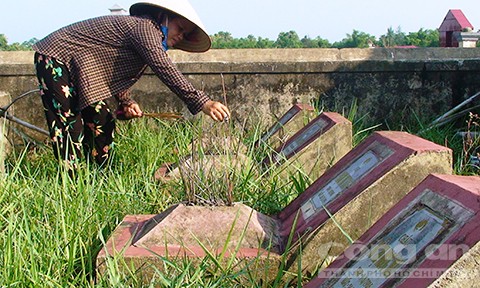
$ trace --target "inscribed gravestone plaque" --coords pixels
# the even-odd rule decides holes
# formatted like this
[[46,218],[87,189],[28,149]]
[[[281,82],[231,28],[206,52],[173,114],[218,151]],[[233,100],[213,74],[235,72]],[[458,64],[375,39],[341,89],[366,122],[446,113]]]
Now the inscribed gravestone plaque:
[[473,177],[431,174],[393,207],[384,216],[353,244],[344,251],[330,266],[319,273],[319,277],[306,284],[307,288],[316,287],[429,287],[432,283],[441,285],[456,283],[460,287],[475,287],[477,279],[467,275],[478,274],[478,259],[471,259],[473,263],[463,263],[462,268],[446,277],[442,276],[454,269],[457,263],[468,257],[473,246],[478,256],[480,209],[480,177]]

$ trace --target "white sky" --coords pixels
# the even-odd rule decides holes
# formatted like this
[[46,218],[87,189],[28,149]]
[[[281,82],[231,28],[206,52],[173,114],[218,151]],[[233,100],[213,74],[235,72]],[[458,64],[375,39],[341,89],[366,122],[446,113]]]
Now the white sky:
[[[480,29],[480,7],[478,0],[403,0],[399,1],[379,0],[264,0],[190,0],[203,22],[209,34],[212,35],[220,31],[230,32],[232,36],[238,38],[250,35],[276,40],[279,33],[294,30],[301,38],[305,36],[312,38],[319,36],[331,42],[340,41],[355,30],[367,33],[377,37],[386,33],[389,26],[396,30],[399,26],[404,33],[415,32],[421,29],[437,29],[450,9],[461,9],[476,31]],[[2,13],[0,20],[0,33],[7,37],[9,44],[26,41],[34,37],[40,39],[56,29],[81,20],[111,13],[108,9],[117,4],[128,10],[130,5],[139,1],[119,0],[62,0],[3,0],[0,6]]]

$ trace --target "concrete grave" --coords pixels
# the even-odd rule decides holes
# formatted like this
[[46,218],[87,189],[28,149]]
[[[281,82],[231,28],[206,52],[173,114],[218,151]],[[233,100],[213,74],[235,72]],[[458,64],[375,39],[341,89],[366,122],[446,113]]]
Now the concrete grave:
[[256,148],[274,149],[281,146],[293,135],[309,123],[316,115],[314,108],[310,105],[298,103],[294,105],[283,115],[266,131],[262,134],[260,138],[255,144]]
[[[329,213],[333,214],[337,222],[349,233],[351,238],[356,239],[408,192],[430,173],[451,173],[451,150],[407,133],[399,132],[376,132],[350,152],[309,187],[296,199],[277,215],[266,216],[242,204],[231,206],[193,206],[177,205],[158,215],[137,216],[133,215],[126,216],[110,238],[96,260],[101,274],[110,256],[121,254],[131,265],[155,265],[163,261],[159,256],[166,255],[176,258],[185,258],[200,259],[206,255],[205,248],[217,255],[223,249],[250,263],[252,258],[257,275],[266,281],[275,276],[282,256],[287,252],[288,260],[286,269],[296,270],[295,263],[301,257],[302,268],[306,271],[313,271],[325,251],[319,250],[334,242],[339,243],[345,247],[327,247],[332,250],[325,257],[339,255],[348,244],[331,219]],[[300,247],[304,250],[302,256],[295,253]],[[291,234],[293,246],[287,248]]]
[[352,149],[352,123],[339,114],[334,112],[324,112],[311,121],[304,127],[298,131],[283,144],[278,147],[261,162],[264,169],[268,169],[272,166],[279,166],[288,173],[294,173],[300,170],[309,175],[312,179],[316,179]]
[[233,172],[237,173],[243,169],[249,169],[253,163],[249,157],[241,153],[237,154],[231,153],[233,154],[222,154],[214,155],[210,154],[197,156],[190,155],[183,157],[178,163],[164,163],[155,173],[155,179],[163,182],[167,182],[176,179],[182,179],[187,182],[194,184],[199,176],[202,177],[198,179],[208,179],[214,177],[216,177]]
[[166,182],[177,179],[183,179],[189,187],[196,182],[200,173],[203,178],[218,177],[222,174],[241,171],[250,167],[253,163],[249,156],[247,156],[247,148],[238,137],[233,134],[232,127],[227,123],[216,123],[207,116],[199,115],[200,126],[199,137],[192,142],[190,154],[183,156],[175,163],[164,163],[155,172],[154,178],[159,181]]
[[364,234],[341,254],[330,266],[319,273],[318,277],[309,282],[305,287],[470,287],[477,287],[480,273],[479,251],[480,235],[480,178],[476,176],[459,176],[431,174],[417,186],[383,216]]
[[[374,133],[351,151],[311,185],[275,217],[281,222],[280,237],[285,240],[294,231],[293,240],[297,242],[297,247],[292,247],[290,258],[291,269],[296,270],[294,263],[301,257],[302,269],[310,272],[315,271],[320,260],[324,260],[326,264],[342,252],[352,241],[356,240],[407,193],[431,173],[452,174],[452,152],[449,148],[441,146],[416,136],[403,132],[382,131]],[[297,252],[301,250],[301,255]]]
[[[352,123],[336,112],[325,112],[315,118],[306,125],[302,124],[307,118],[307,113],[314,113],[307,107],[297,104],[290,109],[281,119],[289,129],[288,131],[280,125],[274,126],[265,135],[264,140],[258,140],[262,143],[273,137],[277,139],[272,142],[283,143],[260,162],[264,170],[274,165],[280,167],[283,174],[294,173],[300,170],[315,180],[344,155],[351,150],[352,142]],[[230,135],[226,135],[221,133],[213,134],[212,129],[204,129],[209,135],[203,137],[200,143],[202,150],[209,154],[195,158],[190,155],[183,157],[178,163],[165,163],[155,172],[155,180],[168,181],[181,178],[188,179],[187,175],[198,174],[201,169],[203,173],[212,174],[216,172],[229,170],[240,171],[253,164],[252,160],[247,155],[247,148],[237,139]],[[284,129],[282,135],[287,136],[293,133],[293,128],[303,127],[287,140],[278,141],[278,131]],[[262,145],[257,142],[257,149],[261,149]],[[224,136],[218,138],[218,134]]]
[[259,278],[268,279],[275,276],[278,266],[281,240],[277,238],[278,224],[274,219],[256,211],[245,205],[237,203],[233,206],[189,206],[182,204],[175,205],[158,215],[127,215],[111,236],[106,245],[99,253],[97,257],[97,270],[101,275],[107,267],[110,258],[120,255],[125,259],[125,267],[142,267],[142,273],[147,280],[156,268],[162,270],[164,258],[181,261],[187,257],[193,261],[203,259],[209,254],[217,256],[224,253],[225,262],[229,260],[232,255],[242,259],[246,259],[253,275],[257,273]]

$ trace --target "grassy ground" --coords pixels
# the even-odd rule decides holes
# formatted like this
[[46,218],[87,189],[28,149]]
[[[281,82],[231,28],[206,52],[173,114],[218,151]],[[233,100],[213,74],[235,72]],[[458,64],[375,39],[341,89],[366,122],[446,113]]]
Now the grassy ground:
[[[84,163],[73,180],[59,167],[48,147],[31,146],[10,158],[5,177],[0,180],[0,287],[138,287],[145,286],[140,280],[141,273],[137,271],[122,271],[117,266],[122,259],[113,259],[102,278],[95,274],[95,261],[97,254],[115,228],[126,214],[157,214],[172,205],[186,200],[211,199],[222,199],[226,202],[242,202],[260,212],[267,214],[277,213],[313,182],[301,173],[286,179],[275,173],[262,174],[255,173],[253,168],[245,166],[239,172],[225,171],[224,175],[216,175],[217,182],[211,178],[198,179],[194,190],[179,180],[167,184],[154,180],[154,173],[164,162],[176,162],[181,156],[190,153],[193,140],[201,138],[203,132],[196,123],[159,121],[152,119],[139,119],[134,121],[119,123],[114,157],[111,163],[103,169]],[[263,283],[251,275],[248,269],[239,269],[234,259],[227,259],[228,265],[222,264],[216,256],[210,255],[195,265],[190,261],[171,262],[166,259],[163,269],[159,270],[151,281],[151,285],[171,287],[269,287],[298,286],[310,277],[299,272],[291,275],[282,271],[270,283]],[[455,171],[459,174],[473,174],[477,171],[468,165],[467,156],[475,146],[475,142],[465,144],[454,135],[454,128],[444,127],[424,131],[421,136],[437,143],[451,147],[455,150]],[[247,148],[247,155],[253,159],[257,157],[252,145],[266,125],[259,124],[245,131],[231,126],[220,129],[241,139]],[[364,129],[360,120],[354,120],[355,145],[375,129]],[[288,283],[278,281],[288,278]],[[477,126],[473,124],[469,128],[473,130]]]

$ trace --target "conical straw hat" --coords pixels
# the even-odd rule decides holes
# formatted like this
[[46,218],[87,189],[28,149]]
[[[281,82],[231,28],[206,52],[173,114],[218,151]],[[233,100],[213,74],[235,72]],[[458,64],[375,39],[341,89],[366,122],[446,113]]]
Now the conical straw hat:
[[188,0],[159,0],[155,1],[137,2],[130,7],[130,15],[140,15],[151,14],[159,9],[179,15],[185,18],[194,24],[196,27],[192,33],[191,33],[184,39],[175,45],[174,48],[190,52],[204,52],[210,49],[211,45],[211,41],[202,22]]

